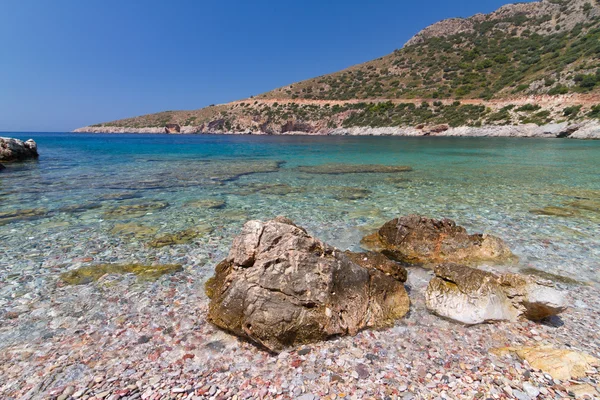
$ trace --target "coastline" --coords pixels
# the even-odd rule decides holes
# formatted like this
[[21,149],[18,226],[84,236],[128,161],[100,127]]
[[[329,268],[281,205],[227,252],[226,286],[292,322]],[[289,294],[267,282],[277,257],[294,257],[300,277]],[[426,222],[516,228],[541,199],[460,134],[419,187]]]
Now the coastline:
[[[548,124],[539,126],[535,124],[511,125],[486,125],[479,127],[462,126],[458,127],[450,127],[442,125],[433,127],[366,127],[332,128],[324,129],[317,132],[293,131],[281,133],[271,133],[251,131],[247,130],[230,132],[219,130],[208,132],[201,127],[195,126],[182,126],[179,132],[169,134],[202,134],[261,135],[285,136],[293,135],[330,136],[387,136],[410,137],[510,137],[537,138],[560,138],[600,140],[600,122],[586,121],[581,123],[573,124],[566,122]],[[88,126],[76,129],[73,133],[124,133],[157,134],[167,133],[164,127],[153,127],[137,128],[114,126]]]

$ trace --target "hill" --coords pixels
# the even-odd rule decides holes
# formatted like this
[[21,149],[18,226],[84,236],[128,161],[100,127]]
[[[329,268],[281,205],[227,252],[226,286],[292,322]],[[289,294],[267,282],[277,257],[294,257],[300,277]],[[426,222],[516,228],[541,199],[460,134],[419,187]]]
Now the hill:
[[193,111],[171,111],[94,125],[80,131],[163,131],[166,124],[177,124],[182,132],[256,132],[276,134],[285,132],[332,133],[355,127],[385,127],[408,128],[446,124],[450,127],[506,126],[527,124],[572,123],[600,119],[600,101],[600,5],[597,0],[543,0],[538,2],[507,5],[488,15],[479,14],[465,19],[456,18],[439,22],[418,33],[401,48],[386,56],[342,71],[282,87],[249,99]]

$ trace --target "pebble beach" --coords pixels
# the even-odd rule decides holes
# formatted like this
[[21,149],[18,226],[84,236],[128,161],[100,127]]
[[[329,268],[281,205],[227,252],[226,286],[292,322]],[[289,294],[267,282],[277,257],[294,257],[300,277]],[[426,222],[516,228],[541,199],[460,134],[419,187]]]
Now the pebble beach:
[[[40,161],[7,165],[0,178],[0,397],[8,399],[344,399],[527,399],[600,398],[600,373],[593,367],[578,379],[558,380],[513,355],[498,356],[490,350],[501,347],[538,346],[577,350],[600,358],[600,241],[598,237],[600,190],[597,169],[599,143],[526,139],[452,139],[354,138],[300,138],[173,137],[153,135],[148,145],[131,145],[139,137],[71,134],[33,135],[40,149]],[[273,354],[220,330],[206,321],[209,300],[203,288],[246,221],[286,215],[313,235],[341,250],[360,250],[360,238],[391,218],[411,213],[452,218],[472,231],[492,233],[504,239],[520,260],[511,265],[484,264],[481,268],[497,272],[534,273],[550,279],[566,293],[569,309],[560,315],[539,323],[528,321],[467,326],[439,318],[426,310],[424,292],[433,272],[417,267],[409,268],[406,286],[411,302],[410,313],[387,330],[365,330],[353,337],[342,337]],[[347,164],[371,166],[353,171]],[[410,170],[393,169],[389,166],[411,166]],[[156,266],[173,266],[163,273]]]

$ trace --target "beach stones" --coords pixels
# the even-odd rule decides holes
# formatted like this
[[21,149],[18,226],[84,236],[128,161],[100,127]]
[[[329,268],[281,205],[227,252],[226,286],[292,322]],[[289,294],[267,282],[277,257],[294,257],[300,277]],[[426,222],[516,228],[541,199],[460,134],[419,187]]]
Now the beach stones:
[[426,307],[436,315],[466,324],[475,324],[498,321],[515,321],[521,318],[525,318],[537,321],[547,317],[559,314],[566,309],[566,301],[563,294],[554,287],[551,283],[516,274],[508,274],[498,275],[459,264],[447,263],[436,266],[434,270],[435,276],[430,281],[426,291]]
[[364,328],[377,328],[391,326],[395,320],[404,316],[409,311],[409,299],[402,282],[372,268],[363,268],[342,252],[310,236],[305,230],[286,218],[280,217],[267,222],[250,221],[245,224],[241,234],[235,238],[227,258],[217,265],[215,276],[206,283],[206,292],[210,299],[208,321],[236,335],[247,338],[273,352],[278,352],[288,347],[321,340],[340,335],[354,335]]
[[557,349],[550,347],[505,347],[491,349],[490,352],[495,355],[501,357],[505,356],[509,354],[514,354],[522,360],[527,361],[531,367],[538,369],[552,376],[552,378],[565,381],[571,379],[585,378],[588,372],[594,367],[600,366],[600,360],[585,353],[568,349]]
[[326,174],[331,175],[365,173],[395,173],[412,171],[412,168],[408,166],[372,165],[374,164],[359,164],[355,165],[351,164],[325,164],[313,166],[300,166],[296,169],[301,172],[313,174]]
[[447,219],[438,220],[415,215],[409,215],[386,222],[376,233],[363,237],[362,245],[369,250],[378,251],[397,261],[428,266],[444,262],[455,262],[473,264],[486,261],[505,262],[514,259],[515,257],[503,240],[494,236],[485,234],[468,234],[465,228],[457,225],[454,221]]
[[0,161],[4,161],[8,162],[15,161],[20,161],[38,158],[37,143],[31,139],[24,142],[20,140],[11,138],[0,137]]

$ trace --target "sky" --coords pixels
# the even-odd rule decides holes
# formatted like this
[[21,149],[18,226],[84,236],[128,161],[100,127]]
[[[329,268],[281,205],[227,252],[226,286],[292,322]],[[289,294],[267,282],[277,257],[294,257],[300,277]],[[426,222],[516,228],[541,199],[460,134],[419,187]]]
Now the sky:
[[391,53],[423,28],[444,18],[469,16],[480,12],[488,13],[509,2],[505,0],[430,0],[412,1],[388,0],[0,0],[0,131],[67,131],[91,124],[167,110],[194,109],[244,98],[295,82],[332,72]]

